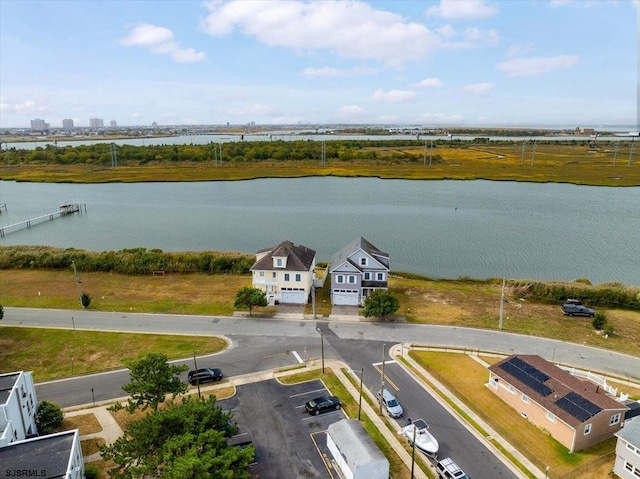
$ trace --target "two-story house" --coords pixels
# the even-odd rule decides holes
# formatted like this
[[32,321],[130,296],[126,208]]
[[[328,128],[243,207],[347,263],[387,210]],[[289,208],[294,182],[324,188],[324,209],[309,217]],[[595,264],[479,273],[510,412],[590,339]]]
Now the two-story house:
[[371,292],[377,289],[388,289],[389,259],[389,254],[381,251],[364,238],[359,237],[347,245],[332,257],[330,269],[331,277],[331,299],[333,305],[362,305]]
[[616,458],[613,472],[622,479],[636,479],[640,478],[640,415],[634,418],[626,420],[623,428],[616,433],[617,438],[616,451]]
[[601,442],[615,435],[622,427],[627,406],[619,402],[602,387],[594,382],[576,377],[552,363],[537,355],[512,355],[489,367],[490,374],[488,388],[519,413],[523,418],[548,431],[552,437],[565,446],[572,452],[576,452]]
[[250,269],[252,273],[252,281],[253,287],[265,291],[269,304],[281,303],[286,304],[306,304],[309,300],[314,277],[315,261],[315,251],[301,245],[295,245],[290,241],[285,241],[273,247],[256,252],[256,260]]
[[35,417],[38,404],[32,372],[17,372],[0,374],[0,447],[6,446],[10,443],[28,438],[38,434]]

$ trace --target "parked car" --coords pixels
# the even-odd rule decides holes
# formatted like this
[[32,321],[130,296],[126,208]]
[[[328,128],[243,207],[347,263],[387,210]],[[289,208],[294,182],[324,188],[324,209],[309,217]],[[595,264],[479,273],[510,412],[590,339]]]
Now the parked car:
[[565,315],[572,316],[583,316],[594,317],[596,311],[583,305],[579,304],[564,303],[562,306],[562,311]]
[[308,413],[312,415],[317,415],[321,412],[328,410],[336,410],[341,408],[341,401],[338,397],[334,396],[323,396],[312,399],[305,404],[305,408]]
[[436,467],[439,479],[470,479],[451,458],[447,457],[438,462]]
[[384,389],[377,392],[378,399],[382,401],[382,403],[390,417],[395,418],[402,417],[403,413],[403,409],[395,397],[391,393],[388,389]]
[[222,380],[223,376],[223,371],[219,368],[201,368],[201,369],[189,371],[188,376],[188,382],[192,385],[201,384],[209,382],[213,382]]

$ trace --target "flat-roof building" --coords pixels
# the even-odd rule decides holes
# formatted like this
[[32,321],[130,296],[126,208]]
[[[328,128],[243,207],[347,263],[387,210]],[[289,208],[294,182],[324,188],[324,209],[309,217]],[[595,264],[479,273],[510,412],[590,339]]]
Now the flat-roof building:
[[38,433],[35,418],[38,404],[32,372],[17,372],[0,374],[0,449],[14,441],[23,440]]

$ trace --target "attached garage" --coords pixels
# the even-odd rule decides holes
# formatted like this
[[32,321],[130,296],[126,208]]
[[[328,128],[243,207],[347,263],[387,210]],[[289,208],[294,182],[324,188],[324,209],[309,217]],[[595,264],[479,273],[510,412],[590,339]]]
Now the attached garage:
[[358,306],[359,302],[359,295],[357,290],[332,290],[332,304],[337,305],[354,306]]
[[281,290],[281,303],[286,304],[306,304],[307,300],[304,290]]

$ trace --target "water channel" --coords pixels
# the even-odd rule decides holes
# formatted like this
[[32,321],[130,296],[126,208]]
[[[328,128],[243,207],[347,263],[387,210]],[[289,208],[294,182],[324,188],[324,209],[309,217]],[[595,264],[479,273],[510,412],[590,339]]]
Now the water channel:
[[0,241],[0,245],[45,245],[102,251],[136,247],[157,248],[167,251],[216,250],[252,253],[287,239],[317,250],[317,261],[329,261],[332,254],[359,235],[390,254],[392,270],[412,272],[435,278],[496,277],[560,280],[589,279],[592,283],[615,282],[640,286],[640,187],[624,188],[480,181],[419,181],[329,177],[325,178],[269,179],[227,182],[103,184],[49,184],[0,181],[0,203],[8,207],[0,211],[0,226],[40,215],[71,201],[86,204],[87,214],[69,216],[6,234]]

